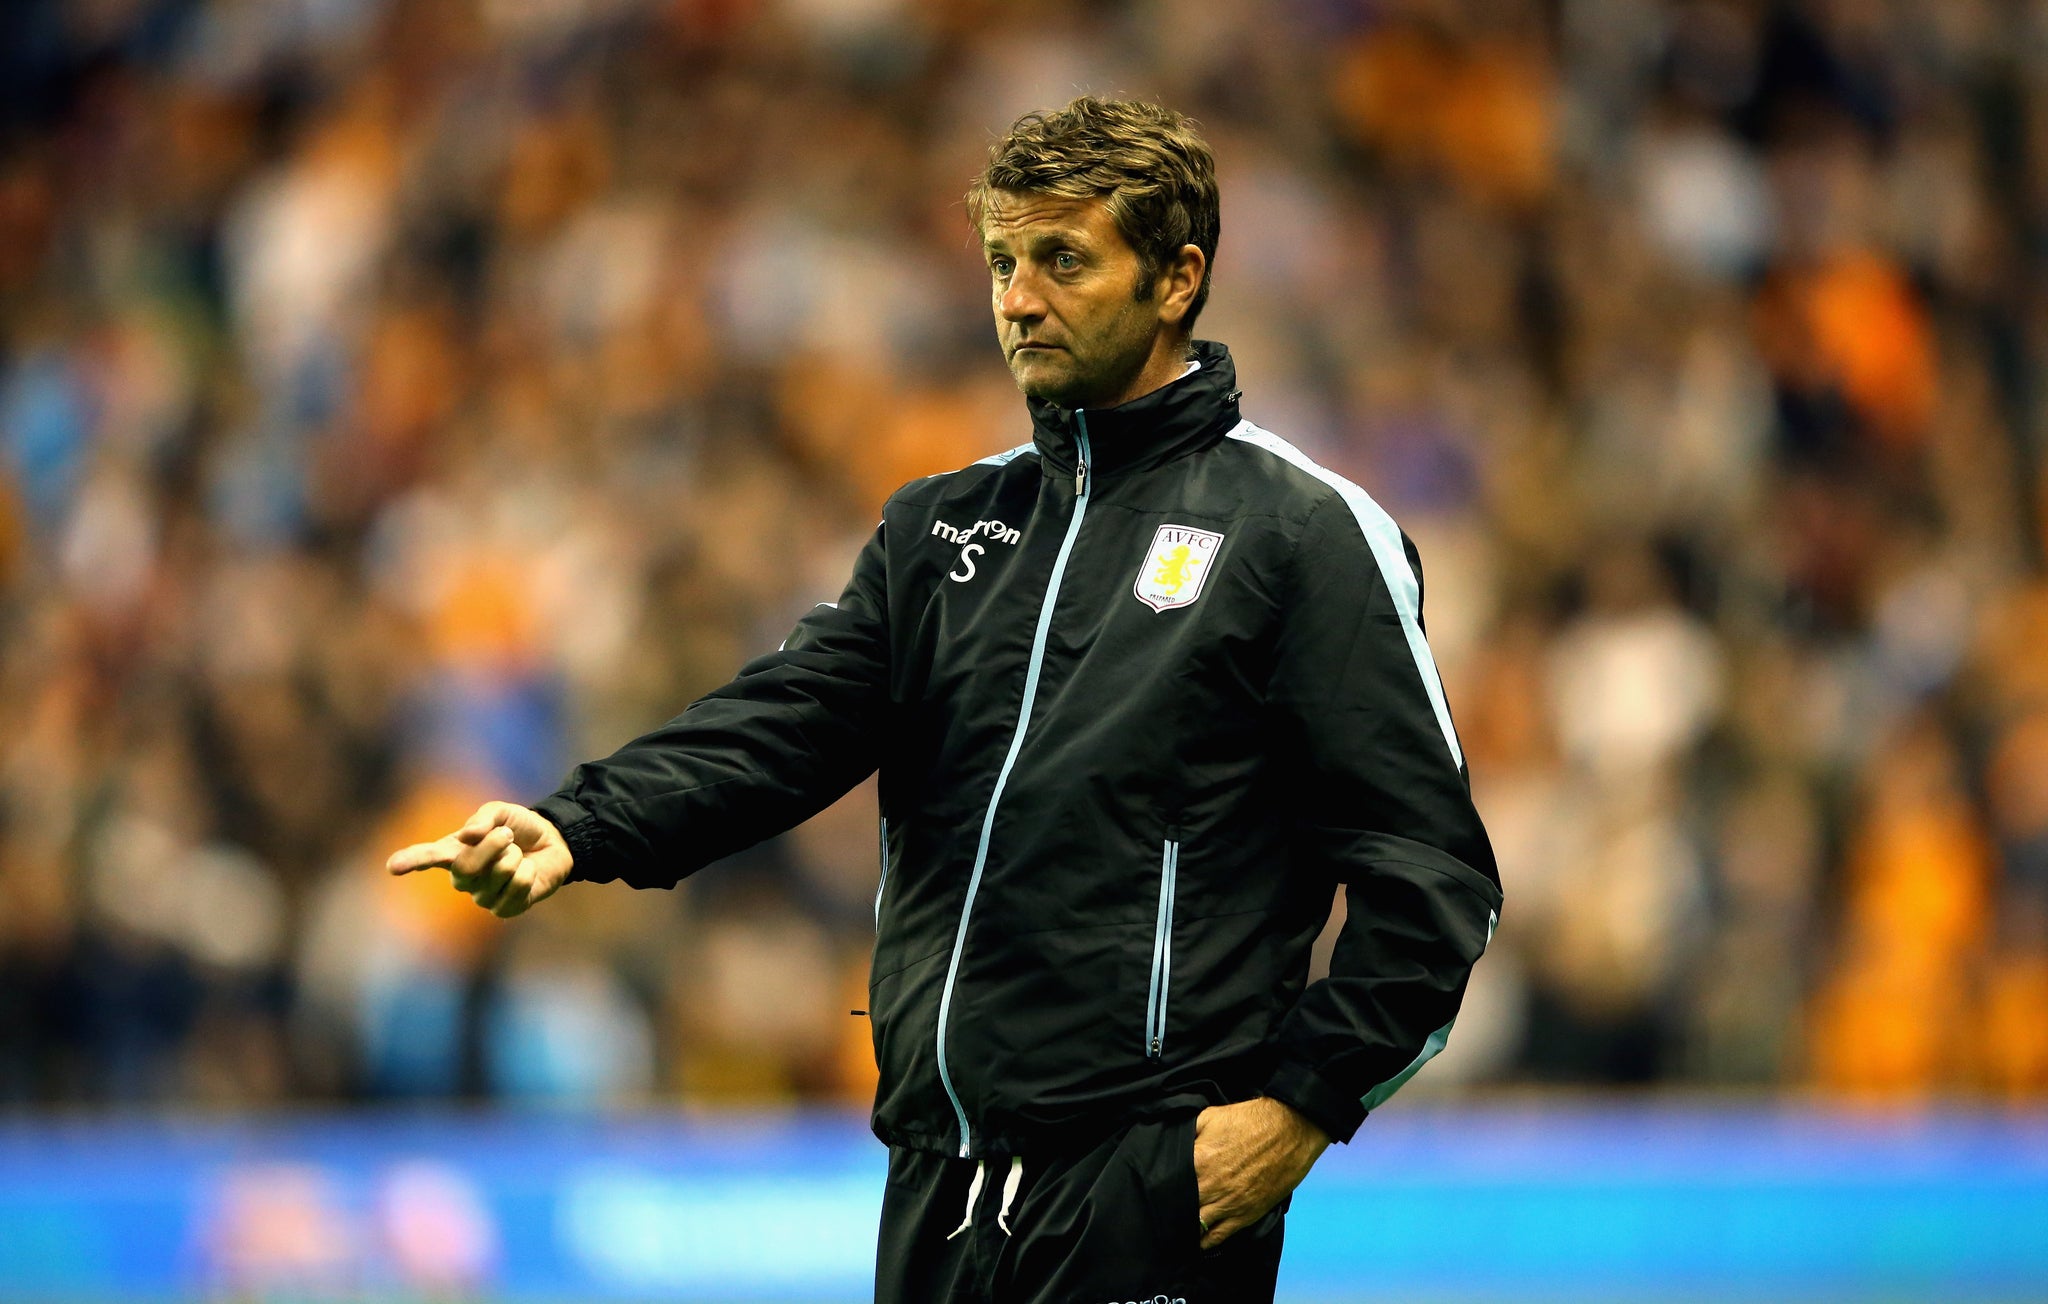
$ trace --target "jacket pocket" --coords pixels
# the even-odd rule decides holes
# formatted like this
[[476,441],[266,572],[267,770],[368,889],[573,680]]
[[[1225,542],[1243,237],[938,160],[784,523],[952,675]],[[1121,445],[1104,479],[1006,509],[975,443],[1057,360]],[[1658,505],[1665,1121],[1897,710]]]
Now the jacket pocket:
[[1150,1059],[1162,1056],[1170,990],[1174,899],[1180,843],[1168,839],[1163,844],[1158,902],[1145,1028],[1145,1053]]
[[[1090,1226],[1115,1228],[1123,1237],[1113,1252],[1129,1267],[1172,1279],[1201,1252],[1200,1192],[1193,1161],[1195,1115],[1134,1123],[1117,1142],[1118,1152],[1134,1173],[1137,1200],[1125,1196],[1117,1202],[1126,1208],[1091,1211]],[[1129,1221],[1133,1205],[1144,1221],[1134,1225]]]

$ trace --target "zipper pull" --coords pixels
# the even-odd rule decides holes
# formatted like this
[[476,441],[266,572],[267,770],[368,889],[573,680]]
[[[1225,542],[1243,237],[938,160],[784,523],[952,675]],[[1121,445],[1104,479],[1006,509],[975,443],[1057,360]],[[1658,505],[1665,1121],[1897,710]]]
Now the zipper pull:
[[1158,1057],[1161,1052],[1163,1039],[1158,1036],[1154,1036],[1150,1042],[1150,1053],[1152,1057]]
[[1090,468],[1091,452],[1085,416],[1078,408],[1075,412],[1075,419],[1077,427],[1077,463],[1075,477],[1076,498],[1086,498],[1088,491],[1088,477]]

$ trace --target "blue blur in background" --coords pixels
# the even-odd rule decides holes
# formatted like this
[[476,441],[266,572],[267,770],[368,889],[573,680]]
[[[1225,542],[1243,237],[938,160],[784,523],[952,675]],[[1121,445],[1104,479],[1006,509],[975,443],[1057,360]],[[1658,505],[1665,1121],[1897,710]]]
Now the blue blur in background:
[[[840,1114],[609,1118],[496,1111],[303,1116],[265,1121],[23,1121],[0,1126],[0,1299],[15,1301],[285,1297],[847,1301],[869,1299],[884,1154],[858,1117]],[[1851,1116],[1786,1108],[1570,1107],[1409,1108],[1374,1117],[1351,1146],[1332,1148],[1295,1198],[1280,1295],[1287,1301],[1676,1300],[2015,1300],[2048,1298],[2048,1115]]]

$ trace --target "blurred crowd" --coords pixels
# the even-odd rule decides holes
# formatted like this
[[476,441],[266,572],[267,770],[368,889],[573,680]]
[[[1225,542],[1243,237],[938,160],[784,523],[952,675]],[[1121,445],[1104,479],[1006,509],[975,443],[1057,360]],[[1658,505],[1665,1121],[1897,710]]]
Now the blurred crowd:
[[1084,90],[1155,98],[1199,117],[1221,158],[1224,233],[1202,334],[1233,347],[1250,416],[1367,486],[1419,541],[1431,631],[1508,888],[1508,910],[1447,1053],[1412,1090],[1475,1084],[1709,1084],[1887,1101],[2048,1097],[2048,391],[2048,3],[2043,0],[1164,0],[1019,6],[964,0],[14,0],[0,32],[0,1103],[212,1103],[462,1097],[554,1102],[865,1100],[874,1073],[862,1008],[876,866],[872,788],[670,893],[579,886],[508,926],[430,876],[384,877],[388,851],[448,831],[485,798],[537,798],[570,766],[677,712],[836,591],[884,496],[903,481],[1022,441],[1029,423],[999,359],[961,197],[1004,124]]

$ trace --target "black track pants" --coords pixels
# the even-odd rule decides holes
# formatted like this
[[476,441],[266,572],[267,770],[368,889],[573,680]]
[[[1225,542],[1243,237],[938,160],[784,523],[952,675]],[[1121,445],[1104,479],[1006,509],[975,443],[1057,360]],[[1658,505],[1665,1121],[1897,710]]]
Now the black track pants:
[[[1004,1207],[1014,1159],[967,1160],[892,1146],[879,1235],[876,1304],[1269,1304],[1273,1300],[1287,1202],[1213,1251],[1201,1251],[1191,1118],[1137,1124],[1081,1154],[1024,1157]],[[978,1166],[982,1187],[968,1208]]]

